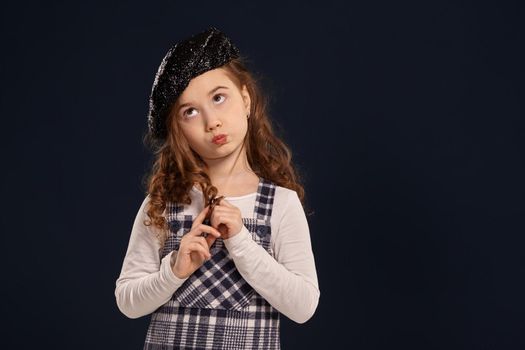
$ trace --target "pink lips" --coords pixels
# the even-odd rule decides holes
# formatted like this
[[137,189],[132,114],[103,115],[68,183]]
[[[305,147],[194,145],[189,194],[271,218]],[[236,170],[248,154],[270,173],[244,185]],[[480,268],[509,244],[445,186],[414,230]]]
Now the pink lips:
[[225,142],[226,140],[226,135],[224,134],[218,134],[220,135],[216,135],[212,140],[213,143],[217,144],[221,144]]

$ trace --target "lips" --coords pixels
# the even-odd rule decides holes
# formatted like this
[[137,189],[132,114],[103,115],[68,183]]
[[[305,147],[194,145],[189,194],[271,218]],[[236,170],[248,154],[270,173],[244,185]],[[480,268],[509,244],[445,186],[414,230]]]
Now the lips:
[[224,143],[226,140],[226,136],[228,136],[224,134],[221,134],[214,136],[212,140],[213,143],[218,144]]

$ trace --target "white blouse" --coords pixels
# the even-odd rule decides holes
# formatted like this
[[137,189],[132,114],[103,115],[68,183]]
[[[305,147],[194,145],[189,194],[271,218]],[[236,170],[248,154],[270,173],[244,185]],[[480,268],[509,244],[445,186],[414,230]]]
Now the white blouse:
[[[224,239],[224,244],[242,277],[265,299],[276,309],[290,319],[298,323],[303,323],[312,317],[317,307],[320,294],[308,223],[302,205],[296,192],[280,186],[276,186],[271,218],[271,244],[275,257],[271,256],[264,248],[253,240],[248,230],[244,225],[239,233],[228,239]],[[116,281],[115,296],[118,307],[123,314],[130,318],[137,318],[151,313],[167,302],[187,278],[181,279],[175,276],[170,265],[171,256],[175,251],[170,252],[162,260],[159,254],[160,244],[151,226],[146,226],[142,223],[147,217],[145,210],[149,198],[149,194],[143,201],[135,218],[120,275]],[[228,202],[240,209],[242,216],[252,218],[257,192],[245,195],[225,198]],[[195,185],[190,192],[192,203],[183,207],[186,215],[197,216],[204,208],[202,193]]]

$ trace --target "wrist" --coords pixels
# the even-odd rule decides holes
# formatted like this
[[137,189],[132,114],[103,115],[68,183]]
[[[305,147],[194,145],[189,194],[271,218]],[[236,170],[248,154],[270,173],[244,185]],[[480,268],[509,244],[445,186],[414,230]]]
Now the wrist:
[[179,279],[185,279],[189,276],[182,276],[178,274],[179,273],[175,271],[177,270],[173,267],[172,266],[172,271],[176,278],[177,277]]
[[246,226],[242,226],[240,231],[235,234],[231,235],[226,239],[225,238],[224,242],[229,244],[230,245],[239,241],[243,240],[244,237],[242,236],[246,234],[245,230],[248,230],[244,227]]
[[176,253],[174,249],[171,254],[170,263],[171,268],[173,269],[176,261]]
[[187,278],[185,277],[181,276],[176,270],[175,266],[177,253],[175,250],[171,253],[170,264],[170,266],[173,273],[177,278],[182,279]]

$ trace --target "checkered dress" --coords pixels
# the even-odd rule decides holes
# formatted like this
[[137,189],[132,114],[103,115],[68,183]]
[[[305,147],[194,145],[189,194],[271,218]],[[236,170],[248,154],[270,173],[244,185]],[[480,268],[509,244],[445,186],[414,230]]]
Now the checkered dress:
[[[152,313],[150,324],[147,332],[144,349],[280,349],[280,323],[279,312],[274,308],[245,281],[238,271],[221,238],[218,238],[210,248],[211,258],[198,269],[176,290],[171,299]],[[252,239],[264,248],[270,255],[274,256],[270,243],[271,231],[270,221],[276,184],[260,177],[254,209],[253,218],[243,218],[243,223],[252,235]],[[184,215],[183,206],[171,203],[167,209],[170,233],[162,253],[162,258],[173,250],[178,250],[182,236],[191,229],[194,218],[190,215]]]

